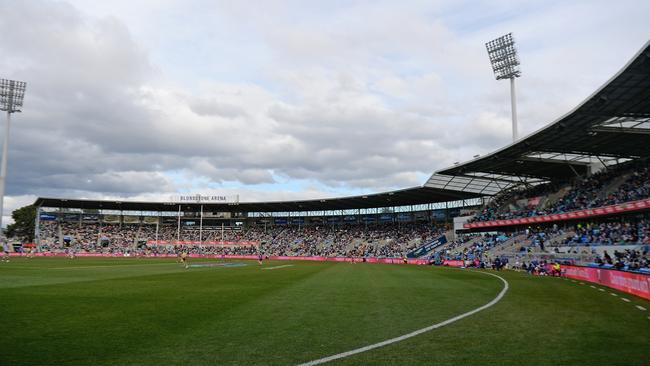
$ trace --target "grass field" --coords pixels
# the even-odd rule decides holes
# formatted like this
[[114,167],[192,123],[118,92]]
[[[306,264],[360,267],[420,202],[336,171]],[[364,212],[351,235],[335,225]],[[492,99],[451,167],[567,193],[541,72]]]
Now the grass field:
[[[445,320],[489,303],[504,287],[498,278],[467,270],[422,266],[304,262],[265,262],[262,267],[251,261],[232,261],[246,266],[184,268],[170,259],[113,259],[13,258],[10,263],[0,263],[0,365],[211,365],[298,364],[386,340]],[[492,307],[441,328],[398,343],[335,361],[330,364],[361,365],[430,364],[552,365],[583,364],[632,365],[650,364],[650,311],[640,310],[637,305],[650,310],[650,302],[618,291],[555,278],[529,276],[507,270],[499,273],[511,285],[504,298]],[[193,264],[220,262],[194,259]],[[292,265],[267,271],[262,268]]]

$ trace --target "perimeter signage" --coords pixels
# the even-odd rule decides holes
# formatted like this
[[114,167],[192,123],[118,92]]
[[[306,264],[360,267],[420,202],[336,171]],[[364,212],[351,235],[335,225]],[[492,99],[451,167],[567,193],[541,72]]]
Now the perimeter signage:
[[439,246],[448,242],[445,235],[443,235],[438,238],[434,240],[428,242],[407,254],[407,258],[418,258],[423,256],[427,254]]
[[190,195],[171,196],[171,202],[178,203],[239,203],[239,195],[225,196],[227,195],[218,195],[210,194],[206,195],[200,194],[188,194]]
[[522,218],[489,221],[468,223],[463,224],[463,228],[474,228],[493,227],[514,225],[531,224],[558,221],[564,220],[583,219],[598,216],[650,209],[650,199],[634,201],[625,203],[594,208],[567,212],[565,213],[545,215]]

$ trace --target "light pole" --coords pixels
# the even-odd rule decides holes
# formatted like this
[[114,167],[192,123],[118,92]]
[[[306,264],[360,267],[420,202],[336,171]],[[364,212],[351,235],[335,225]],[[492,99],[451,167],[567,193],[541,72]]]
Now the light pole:
[[20,112],[23,105],[23,100],[26,86],[25,82],[4,79],[0,79],[0,111],[6,111],[6,122],[2,155],[2,159],[0,169],[0,233],[2,229],[3,208],[7,169],[8,151],[10,129],[11,115],[13,113]]
[[506,79],[510,79],[511,93],[512,129],[513,143],[518,139],[517,115],[516,104],[515,79],[521,75],[519,68],[520,63],[518,57],[512,32],[486,43],[486,46],[492,67],[497,80]]

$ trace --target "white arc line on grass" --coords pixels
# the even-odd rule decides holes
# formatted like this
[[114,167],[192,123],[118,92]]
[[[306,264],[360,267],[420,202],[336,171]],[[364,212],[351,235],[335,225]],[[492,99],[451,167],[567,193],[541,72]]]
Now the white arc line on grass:
[[620,299],[626,302],[630,302],[630,300],[626,298],[622,298]]
[[481,273],[498,278],[503,282],[504,286],[498,295],[490,302],[480,307],[470,311],[444,321],[412,332],[398,337],[393,338],[377,343],[341,353],[300,364],[297,366],[308,366],[321,364],[354,355],[402,341],[430,331],[447,325],[479,312],[493,306],[501,300],[509,288],[509,284],[505,279],[498,275],[486,272],[472,271],[473,272]]
[[638,305],[636,305],[637,308],[642,311],[646,311],[647,309],[645,307]]
[[596,287],[592,285],[590,287],[594,289],[596,289]]
[[290,265],[282,265],[273,267],[269,267],[261,268],[263,270],[271,270],[283,268],[295,266],[292,264],[288,264]]
[[610,295],[614,296],[618,296],[618,295],[614,293],[610,293]]
[[604,292],[605,292],[605,290],[601,288],[600,288],[597,290]]

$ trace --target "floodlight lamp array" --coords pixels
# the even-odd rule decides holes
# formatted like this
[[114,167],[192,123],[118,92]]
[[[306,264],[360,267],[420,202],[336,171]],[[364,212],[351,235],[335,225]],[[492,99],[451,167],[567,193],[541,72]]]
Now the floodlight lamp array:
[[515,46],[515,42],[511,32],[503,36],[486,43],[486,46],[495,76],[497,80],[519,77],[521,73],[518,67],[520,64]]
[[23,105],[23,101],[26,87],[26,82],[4,79],[0,79],[0,111],[5,111],[11,113],[20,112]]

